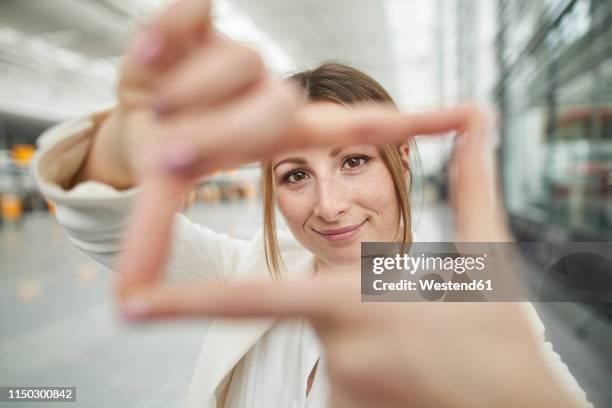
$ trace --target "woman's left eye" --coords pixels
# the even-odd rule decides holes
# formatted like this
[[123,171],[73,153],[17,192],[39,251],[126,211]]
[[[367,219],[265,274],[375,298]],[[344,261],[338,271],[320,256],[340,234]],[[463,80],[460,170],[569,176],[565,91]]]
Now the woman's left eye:
[[348,168],[353,169],[358,168],[366,163],[370,160],[370,158],[366,156],[354,156],[354,157],[347,158],[343,164],[343,168]]

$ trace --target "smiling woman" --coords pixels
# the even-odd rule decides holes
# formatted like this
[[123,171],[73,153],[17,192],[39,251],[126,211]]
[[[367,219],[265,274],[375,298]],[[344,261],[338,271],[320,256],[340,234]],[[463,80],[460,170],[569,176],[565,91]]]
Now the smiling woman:
[[[400,241],[407,243],[411,241],[410,189],[413,176],[413,161],[418,155],[414,139],[408,136],[405,141],[381,146],[355,145],[332,148],[305,149],[297,152],[290,152],[262,163],[262,190],[264,214],[264,232],[267,263],[273,278],[282,279],[284,266],[276,235],[275,207],[278,207],[294,237],[315,255],[317,266],[324,264],[338,267],[358,263],[361,241]],[[374,101],[394,105],[392,98],[377,81],[357,69],[337,63],[327,63],[313,70],[301,72],[288,79],[303,88],[309,102],[330,102],[348,107],[359,102]]]
[[[499,312],[477,325],[465,320],[474,316],[448,303],[443,310],[429,304],[419,313],[403,307],[387,309],[374,319],[375,309],[359,303],[358,276],[323,272],[359,266],[361,241],[411,241],[410,190],[415,153],[413,136],[460,131],[462,140],[455,145],[453,164],[463,177],[453,181],[453,208],[460,241],[503,241],[509,238],[498,201],[488,148],[490,135],[485,115],[472,107],[410,115],[397,111],[388,93],[377,82],[360,71],[338,64],[327,64],[280,82],[267,73],[257,53],[213,31],[207,0],[179,0],[145,27],[131,46],[120,74],[117,108],[50,129],[41,141],[33,169],[42,192],[57,205],[57,217],[74,245],[99,262],[119,272],[115,290],[124,318],[132,321],[158,317],[195,315],[218,308],[222,315],[258,313],[275,318],[249,321],[215,318],[206,333],[187,400],[188,408],[244,408],[267,407],[323,408],[330,405],[356,407],[454,405],[482,392],[475,384],[493,389],[497,401],[479,405],[491,406],[507,401],[497,391],[527,378],[519,373],[508,381],[490,373],[511,372],[518,355],[533,363],[536,350],[527,322],[511,326]],[[262,165],[265,232],[245,241],[192,222],[179,212],[181,193],[214,168],[232,167],[258,160]],[[313,285],[301,292],[275,292],[257,285],[224,300],[223,291],[214,281],[226,283],[259,278],[269,285],[272,278],[283,279],[283,291],[292,284]],[[452,357],[440,365],[436,349],[462,356],[485,347],[493,358],[477,359],[490,366],[455,364]],[[579,387],[553,351],[541,353],[554,361],[553,368],[583,398]],[[397,360],[396,350],[416,353],[404,355],[408,368],[387,369],[378,363]],[[376,384],[394,379],[398,369],[410,377],[395,390]],[[292,234],[276,229],[274,211],[278,207]],[[405,388],[414,382],[414,372],[422,373],[425,387]],[[359,346],[372,339],[384,341],[368,351]],[[398,321],[411,322],[407,332],[394,332]],[[371,350],[393,353],[370,361],[358,358],[378,356]],[[353,277],[353,282],[329,282],[330,277]],[[256,307],[262,300],[272,302],[267,313]],[[470,395],[455,377],[470,381]],[[464,338],[465,349],[456,349],[455,338]],[[368,367],[361,378],[353,374],[358,367]],[[294,84],[306,91],[306,105]],[[441,315],[413,320],[440,310]],[[452,348],[438,341],[452,339]],[[438,336],[443,326],[448,336]],[[329,344],[341,338],[345,343]]]

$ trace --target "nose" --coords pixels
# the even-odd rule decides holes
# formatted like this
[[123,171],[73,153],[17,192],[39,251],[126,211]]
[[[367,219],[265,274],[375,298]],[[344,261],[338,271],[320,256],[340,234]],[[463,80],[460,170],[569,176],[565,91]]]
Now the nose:
[[347,213],[350,206],[350,200],[348,192],[332,176],[324,179],[320,179],[318,185],[318,192],[317,203],[314,208],[314,215],[330,223],[337,221],[346,213]]

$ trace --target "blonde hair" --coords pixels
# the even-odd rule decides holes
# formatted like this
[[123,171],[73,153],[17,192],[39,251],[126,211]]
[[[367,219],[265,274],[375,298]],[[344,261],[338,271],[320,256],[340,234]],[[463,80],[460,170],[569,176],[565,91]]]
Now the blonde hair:
[[[357,69],[337,63],[326,63],[313,70],[301,72],[290,77],[289,81],[294,81],[304,89],[310,101],[330,101],[346,105],[364,101],[377,101],[394,104],[393,100],[384,88],[375,80]],[[412,180],[413,175],[411,161],[407,164],[401,158],[400,145],[407,143],[409,147],[411,156],[416,154],[416,146],[414,141],[411,137],[405,141],[395,144],[382,145],[378,149],[382,159],[392,178],[400,209],[400,218],[397,229],[401,232],[400,242],[407,244],[412,241],[410,205],[410,190],[413,182],[408,183],[404,176],[405,164]],[[262,162],[261,188],[263,203],[263,218],[265,253],[268,268],[273,279],[282,280],[284,265],[278,244],[276,232],[275,199],[272,165],[271,160]]]

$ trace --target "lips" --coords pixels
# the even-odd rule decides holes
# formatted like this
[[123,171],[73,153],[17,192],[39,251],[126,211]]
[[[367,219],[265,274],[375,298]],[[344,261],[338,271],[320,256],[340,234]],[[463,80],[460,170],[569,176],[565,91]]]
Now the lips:
[[349,226],[336,229],[314,230],[328,240],[333,241],[337,241],[349,239],[355,235],[361,230],[362,226],[366,223],[367,219],[360,223]]

